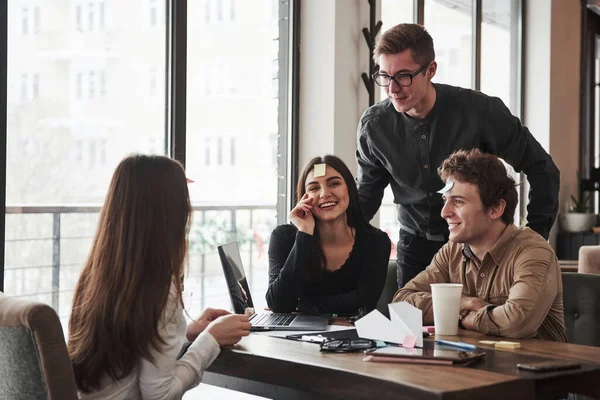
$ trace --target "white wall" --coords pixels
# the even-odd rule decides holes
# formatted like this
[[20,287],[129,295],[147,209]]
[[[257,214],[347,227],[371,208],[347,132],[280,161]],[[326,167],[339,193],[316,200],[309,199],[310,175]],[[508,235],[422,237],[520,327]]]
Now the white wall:
[[[525,0],[526,12],[524,35],[525,42],[524,95],[524,122],[530,129],[532,133],[550,154],[561,173],[561,180],[559,217],[567,208],[570,194],[576,192],[576,172],[578,167],[579,121],[579,102],[581,27],[581,7],[579,2],[558,0]],[[558,224],[555,223],[550,242],[554,243]]]
[[344,160],[353,173],[357,173],[354,153],[356,148],[356,127],[361,114],[368,105],[368,96],[360,76],[362,72],[368,72],[368,63],[369,51],[361,31],[363,27],[368,27],[369,19],[368,2],[359,0],[331,1],[313,0],[303,0],[301,10],[301,18],[302,24],[300,44],[300,141],[299,156],[301,169],[312,157],[327,154],[335,154]]

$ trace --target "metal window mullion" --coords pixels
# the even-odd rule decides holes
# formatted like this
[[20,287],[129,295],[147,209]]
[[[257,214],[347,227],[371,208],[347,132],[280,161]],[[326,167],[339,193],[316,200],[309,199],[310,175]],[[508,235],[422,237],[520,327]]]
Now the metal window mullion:
[[59,314],[59,309],[60,271],[61,267],[60,260],[61,224],[61,212],[52,213],[53,219],[52,251],[52,308]]
[[[291,73],[289,91],[291,95],[291,101],[288,107],[292,111],[292,115],[289,121],[290,131],[288,135],[290,142],[290,146],[288,147],[290,164],[290,172],[288,176],[288,193],[291,193],[289,203],[295,205],[295,183],[298,182],[300,169],[299,161],[300,111],[300,57],[301,0],[290,0],[292,5],[290,18],[291,22],[291,51],[287,52],[291,60]],[[284,223],[287,219],[287,215],[281,218]]]
[[473,90],[480,90],[481,86],[481,35],[482,13],[482,0],[472,0],[472,83],[471,85]]
[[278,224],[286,223],[289,210],[295,205],[294,187],[292,183],[297,181],[299,168],[299,75],[300,67],[299,62],[300,30],[300,0],[291,0],[279,2],[279,14],[278,87],[278,125],[277,190],[278,194],[276,208]]
[[0,142],[0,166],[1,170],[0,175],[0,245],[0,291],[4,292],[5,245],[5,233],[6,191],[7,148],[7,70],[8,48],[7,38],[8,22],[8,1],[2,3],[0,10],[0,39],[1,53],[5,55],[0,62],[0,100],[2,105],[0,107],[0,123],[1,127]]
[[[525,112],[525,103],[524,99],[525,93],[523,89],[525,85],[525,75],[523,72],[525,68],[525,53],[527,44],[524,39],[523,27],[526,14],[526,8],[525,1],[521,0],[512,0],[511,15],[516,15],[516,28],[514,21],[511,25],[511,35],[512,41],[511,48],[516,61],[510,64],[517,64],[515,72],[511,66],[511,83],[516,91],[511,99],[514,111],[519,112],[519,118],[523,119]],[[528,192],[528,185],[522,183],[519,187],[519,217],[522,221],[527,214]],[[519,174],[520,182],[525,182],[527,176],[522,172]],[[518,37],[513,38],[514,34]]]
[[420,25],[424,25],[424,18],[425,0],[413,0],[413,22]]
[[187,77],[187,0],[169,0],[166,15],[167,39],[167,67],[165,75],[167,89],[166,94],[167,98],[165,143],[168,155],[182,163],[185,168],[186,154],[186,99]]
[[524,67],[524,62],[523,23],[523,11],[524,5],[522,0],[511,0],[511,15],[510,36],[511,40],[510,71],[510,83],[511,87],[510,110],[521,119],[523,115],[523,95],[524,91],[522,90],[524,83],[522,71]]

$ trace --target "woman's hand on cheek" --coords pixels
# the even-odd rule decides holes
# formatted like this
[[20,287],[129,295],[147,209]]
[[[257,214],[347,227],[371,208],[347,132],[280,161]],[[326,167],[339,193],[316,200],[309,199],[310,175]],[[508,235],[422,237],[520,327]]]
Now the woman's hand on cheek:
[[312,204],[312,197],[311,199],[306,192],[301,199],[289,214],[289,218],[292,223],[297,227],[299,231],[312,235],[313,235],[315,226],[315,221],[312,212],[313,207]]

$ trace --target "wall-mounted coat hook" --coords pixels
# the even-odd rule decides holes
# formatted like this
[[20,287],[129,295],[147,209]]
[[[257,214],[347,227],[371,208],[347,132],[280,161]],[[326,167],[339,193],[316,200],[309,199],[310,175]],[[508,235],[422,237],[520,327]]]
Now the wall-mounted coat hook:
[[362,32],[369,50],[369,73],[362,73],[361,76],[366,89],[369,95],[369,107],[374,104],[375,95],[374,84],[372,77],[376,70],[375,62],[373,60],[373,54],[376,38],[382,26],[382,21],[375,22],[376,8],[376,0],[368,0],[370,11],[370,15],[369,28],[363,28]]

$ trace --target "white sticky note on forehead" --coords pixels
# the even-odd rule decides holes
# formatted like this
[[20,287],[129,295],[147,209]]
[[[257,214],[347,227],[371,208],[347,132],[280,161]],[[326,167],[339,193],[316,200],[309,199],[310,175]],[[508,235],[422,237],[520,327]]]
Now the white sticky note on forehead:
[[313,176],[316,177],[320,177],[325,175],[326,171],[326,164],[322,163],[323,164],[316,164],[314,165]]
[[445,186],[441,189],[436,192],[442,194],[443,194],[447,192],[453,188],[454,183],[452,180],[448,179],[446,182]]

